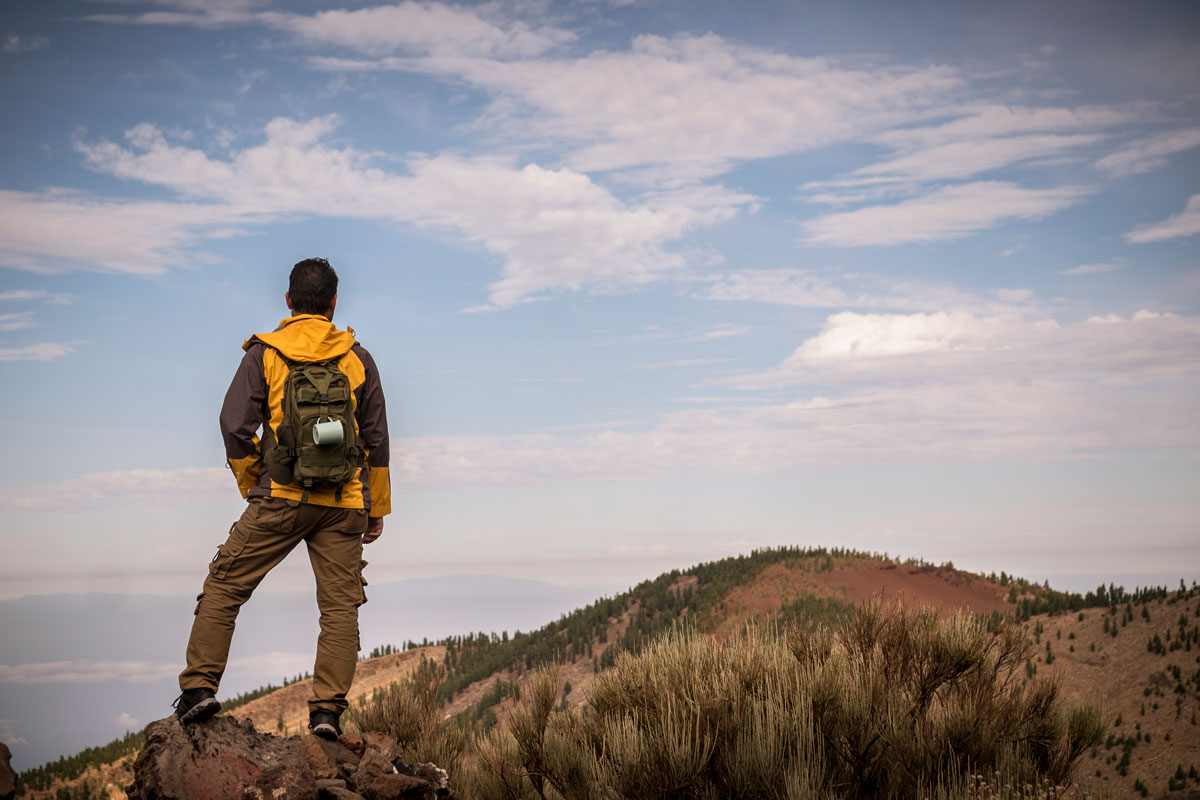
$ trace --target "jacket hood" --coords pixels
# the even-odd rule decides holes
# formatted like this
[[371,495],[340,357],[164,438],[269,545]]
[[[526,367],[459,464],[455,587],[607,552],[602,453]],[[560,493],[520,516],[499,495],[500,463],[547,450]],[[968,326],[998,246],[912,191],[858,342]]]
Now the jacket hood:
[[290,360],[303,362],[322,361],[342,356],[349,352],[356,342],[353,330],[349,328],[344,331],[338,330],[329,319],[321,315],[309,315],[305,314],[283,319],[276,330],[270,333],[254,335],[243,343],[243,349],[249,349],[255,342],[260,342],[277,350]]

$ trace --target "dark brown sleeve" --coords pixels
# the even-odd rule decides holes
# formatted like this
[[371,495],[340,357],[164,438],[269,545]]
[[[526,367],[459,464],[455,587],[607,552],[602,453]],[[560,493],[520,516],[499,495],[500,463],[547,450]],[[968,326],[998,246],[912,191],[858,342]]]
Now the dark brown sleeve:
[[359,428],[360,439],[368,452],[368,467],[389,467],[390,450],[385,401],[377,366],[369,353],[359,345],[355,345],[354,351],[364,365],[365,376],[357,402],[356,416]]
[[262,424],[262,410],[266,402],[267,388],[263,363],[263,345],[255,344],[245,354],[226,393],[220,415],[220,427],[228,461],[244,497],[257,484],[261,474],[262,462],[257,432]]

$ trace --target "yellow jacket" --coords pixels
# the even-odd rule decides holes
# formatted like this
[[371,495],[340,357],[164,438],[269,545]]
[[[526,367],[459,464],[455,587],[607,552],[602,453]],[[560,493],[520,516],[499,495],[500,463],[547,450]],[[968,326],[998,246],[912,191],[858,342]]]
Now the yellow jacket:
[[305,492],[301,486],[277,483],[265,472],[258,431],[269,425],[273,438],[282,419],[282,393],[289,369],[284,358],[297,362],[316,362],[334,360],[350,380],[358,438],[366,452],[365,463],[356,477],[342,487],[340,501],[333,490],[311,490],[307,502],[324,506],[367,509],[370,516],[381,517],[390,513],[389,442],[384,397],[376,365],[369,353],[355,340],[353,330],[340,331],[325,316],[303,314],[284,319],[274,332],[252,336],[243,344],[244,356],[225,397],[219,420],[229,463],[243,496],[268,496],[300,500]]

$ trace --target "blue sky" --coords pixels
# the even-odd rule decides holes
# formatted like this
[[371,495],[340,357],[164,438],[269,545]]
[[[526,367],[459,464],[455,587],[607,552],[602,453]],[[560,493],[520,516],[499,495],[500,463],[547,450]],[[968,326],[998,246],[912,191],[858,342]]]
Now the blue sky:
[[[275,327],[291,263],[316,254],[330,258],[343,279],[336,322],[354,327],[381,367],[391,415],[395,512],[370,558],[377,581],[476,572],[616,589],[665,569],[777,543],[843,545],[1015,573],[1069,587],[1200,578],[1198,421],[1200,169],[1200,17],[1189,3],[1017,3],[986,9],[951,3],[496,2],[484,4],[98,0],[6,3],[1,18],[0,365],[10,402],[0,486],[3,596],[91,591],[195,593],[208,558],[242,504],[223,465],[215,415],[247,335]],[[268,592],[305,586],[307,566],[297,560],[263,586]]]

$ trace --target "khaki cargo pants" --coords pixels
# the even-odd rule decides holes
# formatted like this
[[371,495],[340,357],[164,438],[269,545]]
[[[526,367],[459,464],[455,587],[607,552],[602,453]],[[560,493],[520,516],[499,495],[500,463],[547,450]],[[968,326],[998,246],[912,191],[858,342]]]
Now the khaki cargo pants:
[[348,705],[346,697],[353,681],[359,648],[358,607],[366,602],[362,572],[362,536],[368,523],[365,510],[326,507],[277,498],[253,497],[212,561],[198,601],[186,654],[187,667],[179,676],[180,689],[207,688],[216,691],[224,671],[238,612],[264,577],[304,540],[315,577],[320,620],[310,710],[323,709],[341,713]]

